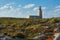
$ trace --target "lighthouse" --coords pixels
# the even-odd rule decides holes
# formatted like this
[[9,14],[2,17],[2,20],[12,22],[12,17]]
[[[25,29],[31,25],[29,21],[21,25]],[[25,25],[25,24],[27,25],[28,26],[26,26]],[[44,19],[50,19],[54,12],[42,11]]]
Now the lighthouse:
[[42,11],[41,6],[39,6],[38,13],[39,13],[39,17],[42,18]]
[[38,11],[38,16],[34,16],[34,15],[28,17],[31,18],[42,18],[42,11],[41,6],[39,6]]

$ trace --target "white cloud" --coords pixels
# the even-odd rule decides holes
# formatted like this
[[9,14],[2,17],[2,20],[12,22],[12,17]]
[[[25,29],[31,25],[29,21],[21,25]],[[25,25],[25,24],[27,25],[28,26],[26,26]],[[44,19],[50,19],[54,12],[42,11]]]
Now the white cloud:
[[60,13],[60,9],[55,9],[54,12],[56,12]]
[[1,7],[0,8],[0,17],[21,17],[18,15],[22,14],[20,10],[21,8],[18,7],[16,8],[15,9],[12,3],[11,4],[7,4]]
[[0,6],[1,11],[3,9],[8,9],[14,7],[11,5],[14,5],[14,3],[10,3],[5,5],[1,7]]
[[35,6],[35,4],[28,4],[23,7],[24,8],[31,8]]
[[[36,7],[32,9],[34,10],[32,11],[37,11],[38,9],[38,7]],[[42,10],[45,10],[46,8],[47,7],[42,7]]]
[[[52,9],[54,10],[48,10],[50,11],[46,10],[48,11],[46,15],[48,16],[51,17],[60,17],[60,7],[58,6],[54,6],[56,7]],[[47,15],[47,14],[48,14],[49,15]]]
[[42,7],[42,10],[45,10],[46,8],[47,7]]
[[60,4],[59,6],[54,7],[56,8],[60,8]]
[[60,13],[60,6],[56,6],[54,12],[56,12]]
[[[15,5],[11,3],[12,4],[8,3],[10,4],[6,4],[1,7],[0,8],[0,17],[20,17],[18,18],[22,17],[21,18],[23,17],[27,17],[25,16],[30,15],[30,12],[27,12],[27,10],[23,12],[24,8],[23,10],[21,5],[19,5],[15,7]],[[24,16],[22,16],[22,15],[23,15]]]
[[36,8],[33,8],[33,12],[34,11],[38,10],[38,7],[34,7]]

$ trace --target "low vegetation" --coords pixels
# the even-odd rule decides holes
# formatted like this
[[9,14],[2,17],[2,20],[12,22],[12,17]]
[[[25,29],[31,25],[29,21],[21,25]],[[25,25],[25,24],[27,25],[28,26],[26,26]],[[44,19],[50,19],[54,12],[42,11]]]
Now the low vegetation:
[[[31,19],[17,18],[0,18],[0,34],[7,35],[14,38],[14,37],[27,38],[32,38],[39,35],[39,33],[46,33],[47,32],[48,33],[50,32],[55,33],[53,32],[54,28],[60,27],[60,26],[59,26],[55,23],[59,23],[60,22],[60,18],[50,18],[36,19]],[[44,29],[48,26],[50,29]],[[48,32],[48,30],[49,30],[49,31]]]

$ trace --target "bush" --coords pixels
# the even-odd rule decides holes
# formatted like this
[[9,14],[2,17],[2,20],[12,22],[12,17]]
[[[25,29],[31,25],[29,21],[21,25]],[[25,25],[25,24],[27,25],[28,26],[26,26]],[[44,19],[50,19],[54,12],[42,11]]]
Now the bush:
[[21,38],[26,38],[26,36],[24,34],[20,33],[19,32],[16,36],[16,37]]

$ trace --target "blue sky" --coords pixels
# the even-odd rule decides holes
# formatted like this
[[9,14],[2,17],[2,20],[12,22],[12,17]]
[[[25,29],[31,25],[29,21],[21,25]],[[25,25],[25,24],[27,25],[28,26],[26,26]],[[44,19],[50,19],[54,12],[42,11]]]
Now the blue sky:
[[41,6],[42,7],[43,17],[44,18],[59,17],[60,17],[60,0],[0,0],[0,17],[12,17],[21,18],[19,17],[23,18],[28,17],[30,15],[38,15],[38,11],[37,11],[39,6]]

